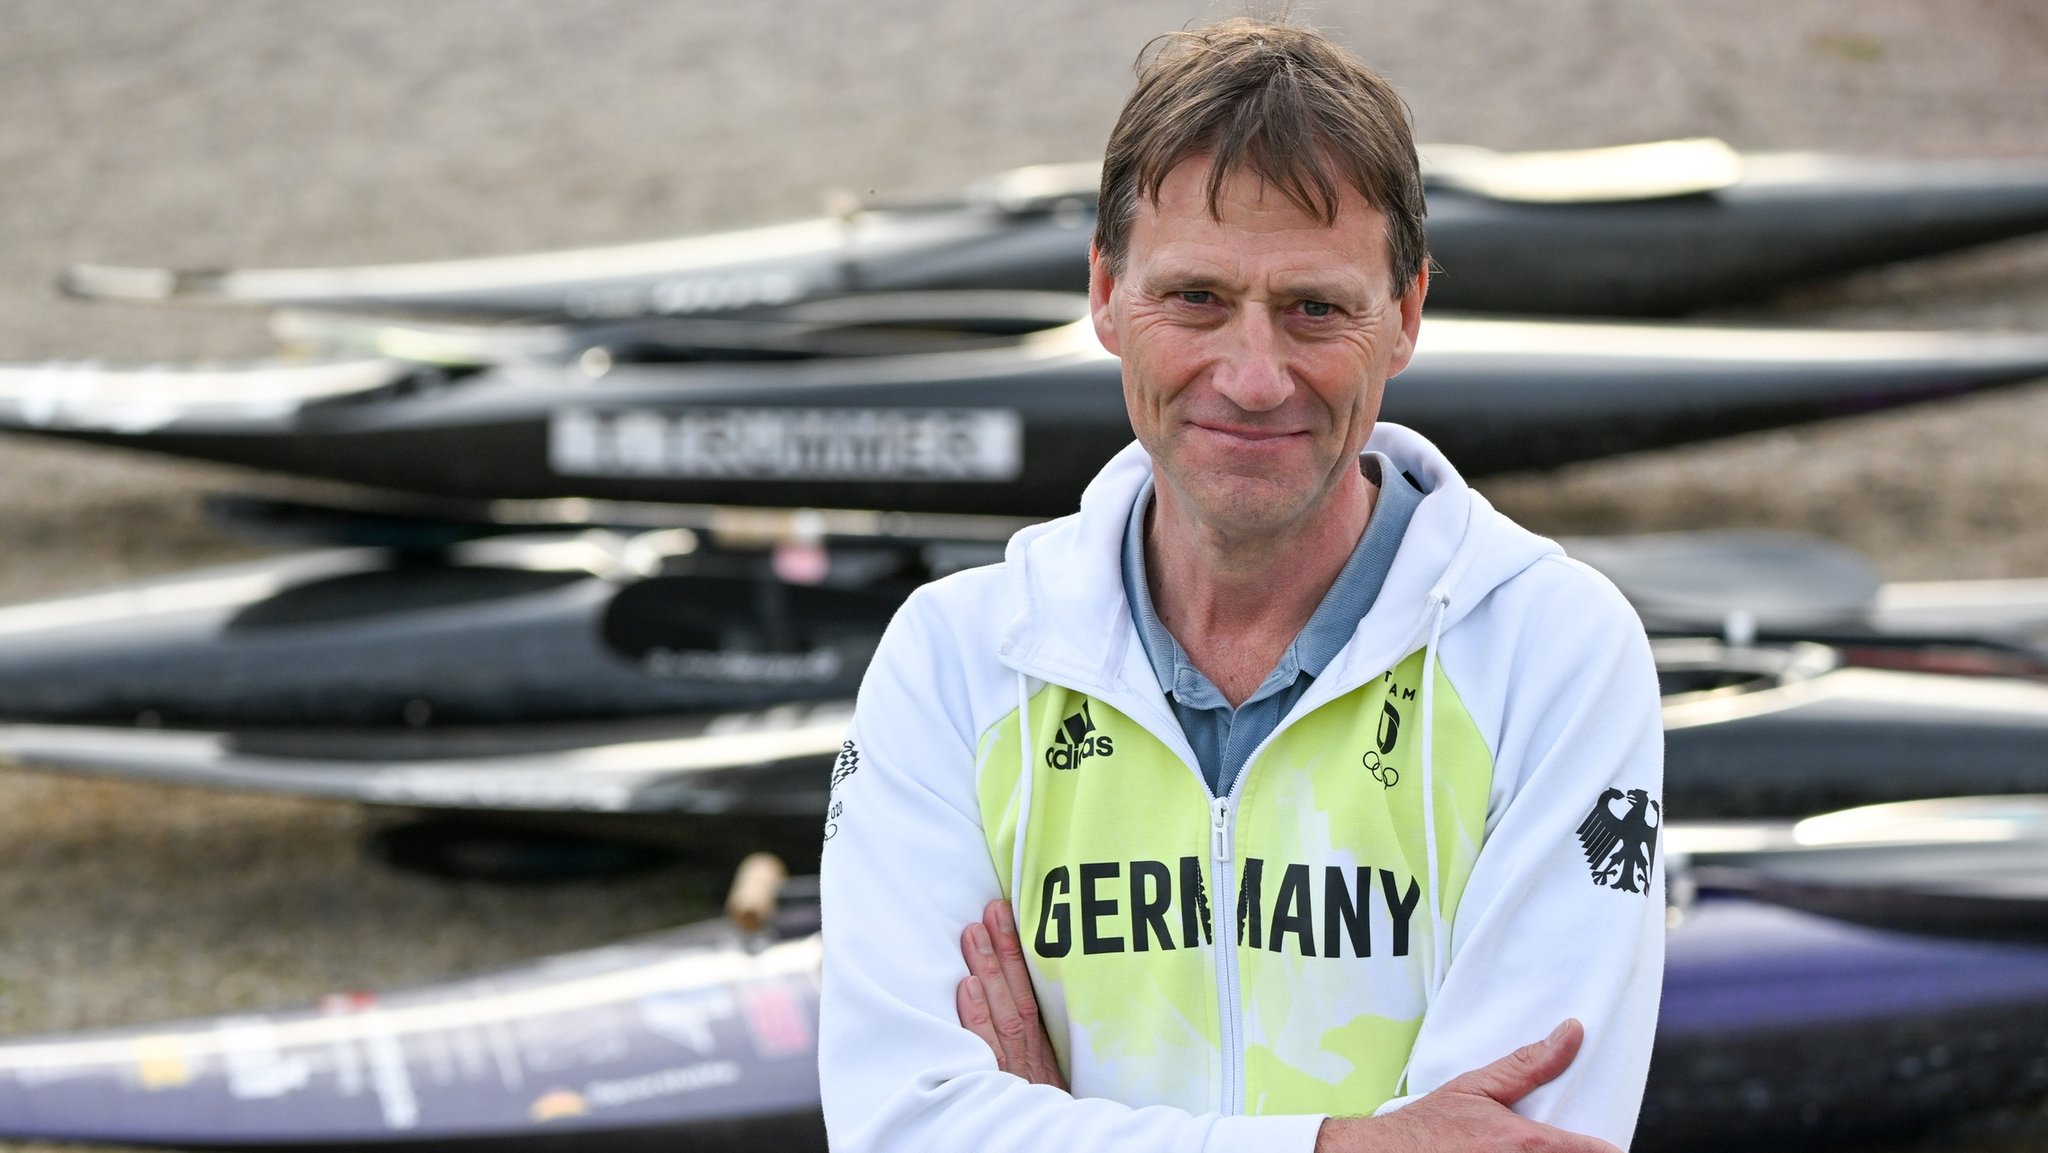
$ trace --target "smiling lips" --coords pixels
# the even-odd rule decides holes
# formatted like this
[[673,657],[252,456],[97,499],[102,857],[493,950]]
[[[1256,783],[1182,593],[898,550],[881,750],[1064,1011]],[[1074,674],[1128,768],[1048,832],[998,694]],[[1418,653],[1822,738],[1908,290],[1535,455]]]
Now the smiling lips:
[[1261,444],[1306,435],[1303,430],[1285,430],[1235,426],[1197,421],[1189,421],[1190,426],[1212,435],[1251,444]]

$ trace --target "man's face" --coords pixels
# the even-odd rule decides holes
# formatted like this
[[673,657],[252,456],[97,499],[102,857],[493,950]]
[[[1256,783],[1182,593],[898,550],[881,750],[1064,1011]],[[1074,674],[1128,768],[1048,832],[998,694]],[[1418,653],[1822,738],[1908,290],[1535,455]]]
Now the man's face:
[[1123,387],[1133,430],[1154,461],[1162,499],[1225,535],[1262,534],[1318,515],[1338,488],[1356,483],[1356,459],[1374,426],[1386,379],[1405,368],[1412,354],[1427,280],[1426,271],[1397,298],[1392,288],[1383,214],[1347,186],[1332,226],[1303,211],[1254,173],[1239,170],[1223,185],[1218,220],[1210,216],[1205,195],[1210,158],[1201,155],[1179,164],[1163,182],[1156,207],[1141,196],[1121,272],[1112,273],[1097,253],[1091,256],[1091,310],[1101,343],[1122,358]]

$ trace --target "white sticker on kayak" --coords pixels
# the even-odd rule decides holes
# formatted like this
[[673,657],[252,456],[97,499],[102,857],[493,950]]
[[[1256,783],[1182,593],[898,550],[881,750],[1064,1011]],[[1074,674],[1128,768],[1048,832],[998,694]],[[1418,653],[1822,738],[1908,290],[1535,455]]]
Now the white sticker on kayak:
[[554,472],[566,476],[858,480],[1008,481],[1022,473],[1023,422],[1015,411],[999,409],[847,409],[719,408],[677,412],[565,409],[552,414],[548,455]]
[[239,1101],[266,1100],[283,1097],[305,1087],[312,1076],[312,1066],[303,1055],[287,1053],[275,1025],[268,1018],[249,1016],[227,1018],[215,1023],[214,1032],[226,1076],[228,1095]]

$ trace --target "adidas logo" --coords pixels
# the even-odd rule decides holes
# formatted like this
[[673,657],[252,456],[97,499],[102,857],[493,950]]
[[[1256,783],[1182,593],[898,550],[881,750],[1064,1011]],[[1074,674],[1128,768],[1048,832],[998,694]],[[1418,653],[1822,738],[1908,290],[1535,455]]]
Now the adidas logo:
[[1065,718],[1045,754],[1045,761],[1049,766],[1059,770],[1077,770],[1084,761],[1093,756],[1109,756],[1113,754],[1113,744],[1110,736],[1098,735],[1087,704],[1084,700],[1080,711]]

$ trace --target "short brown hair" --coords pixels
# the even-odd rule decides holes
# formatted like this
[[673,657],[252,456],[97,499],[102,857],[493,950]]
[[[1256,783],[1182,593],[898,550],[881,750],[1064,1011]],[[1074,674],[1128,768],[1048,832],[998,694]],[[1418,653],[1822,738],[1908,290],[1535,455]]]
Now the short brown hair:
[[1223,184],[1239,168],[1249,168],[1305,212],[1334,224],[1341,195],[1339,181],[1347,183],[1385,216],[1394,295],[1401,295],[1427,261],[1424,196],[1407,106],[1386,80],[1359,59],[1313,29],[1241,18],[1157,37],[1139,54],[1138,82],[1109,138],[1100,186],[1095,244],[1112,271],[1121,271],[1140,195],[1157,204],[1161,183],[1179,163],[1206,152],[1214,156],[1207,189],[1209,212],[1216,217]]

